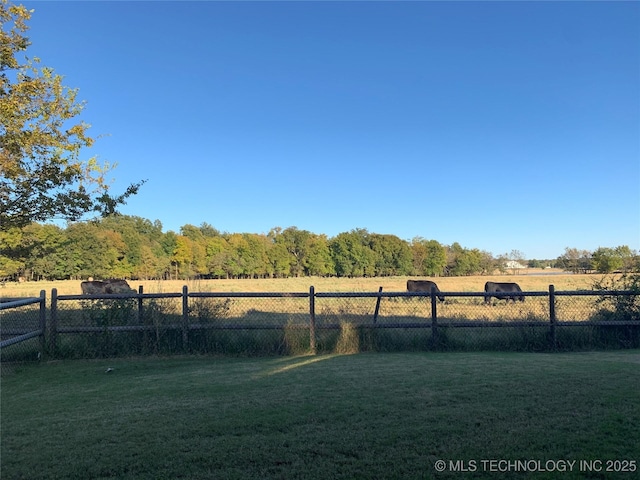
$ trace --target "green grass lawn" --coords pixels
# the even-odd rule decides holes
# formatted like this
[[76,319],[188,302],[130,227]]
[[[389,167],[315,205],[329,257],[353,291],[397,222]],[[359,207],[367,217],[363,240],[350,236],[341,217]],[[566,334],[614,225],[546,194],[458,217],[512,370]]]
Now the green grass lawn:
[[[341,355],[265,358],[231,358],[205,357],[122,359],[56,362],[26,367],[1,378],[1,479],[269,479],[518,478],[637,478],[640,452],[640,350],[608,352],[556,354],[508,353],[418,353]],[[492,465],[482,460],[576,461],[571,472],[522,473],[489,471]],[[607,460],[627,461],[627,468],[637,471],[618,475],[604,472]],[[602,460],[602,472],[580,472],[580,461]],[[474,473],[450,472],[456,461],[458,468],[475,469]],[[436,460],[446,461],[445,472],[436,472]]]

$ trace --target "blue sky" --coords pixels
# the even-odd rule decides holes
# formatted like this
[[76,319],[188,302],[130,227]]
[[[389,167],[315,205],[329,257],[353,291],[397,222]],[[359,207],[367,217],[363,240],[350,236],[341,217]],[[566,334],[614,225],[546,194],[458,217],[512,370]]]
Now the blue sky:
[[410,240],[416,236],[501,254],[517,249],[528,258],[557,258],[567,247],[591,250],[622,245],[640,249],[640,2],[146,2],[49,2],[24,0],[26,6],[34,9],[29,35],[33,44],[28,52],[59,72],[87,103],[84,115],[94,136],[104,135],[88,153],[117,164],[113,189],[120,192],[132,181],[149,180],[121,212],[163,222],[164,229],[178,232],[181,225],[209,223],[221,231],[267,233],[271,228],[293,226],[331,237],[358,227]]

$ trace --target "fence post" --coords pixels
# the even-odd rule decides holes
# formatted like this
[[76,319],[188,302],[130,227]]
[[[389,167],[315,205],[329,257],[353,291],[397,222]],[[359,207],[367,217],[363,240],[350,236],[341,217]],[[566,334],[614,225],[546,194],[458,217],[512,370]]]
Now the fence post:
[[436,291],[432,286],[430,294],[431,301],[432,333],[433,345],[438,345],[438,333],[437,314]]
[[138,294],[140,295],[137,300],[138,304],[137,316],[138,314],[137,323],[138,325],[142,325],[144,317],[143,316],[143,301],[141,295],[142,297],[143,291],[143,287],[144,286],[140,285],[138,290]]
[[[378,294],[377,298],[376,305],[374,313],[373,324],[376,324],[379,313],[380,305],[382,296]],[[381,293],[383,290],[382,286],[379,287],[379,292],[377,293]]]
[[557,321],[555,309],[555,289],[554,285],[549,285],[549,306],[550,328],[550,337],[551,347],[555,349],[556,347],[556,325]]
[[40,340],[40,355],[43,359],[45,355],[46,345],[46,294],[45,290],[40,290],[39,316],[39,327],[41,331]]
[[315,304],[315,291],[314,286],[310,286],[309,294],[310,310],[310,349],[312,354],[316,354],[316,339]]
[[53,287],[51,297],[51,310],[50,314],[49,335],[49,354],[54,358],[56,353],[57,331],[57,289]]
[[188,303],[188,288],[185,284],[182,291],[182,335],[183,347],[185,351],[187,351],[188,345],[188,324],[189,320]]

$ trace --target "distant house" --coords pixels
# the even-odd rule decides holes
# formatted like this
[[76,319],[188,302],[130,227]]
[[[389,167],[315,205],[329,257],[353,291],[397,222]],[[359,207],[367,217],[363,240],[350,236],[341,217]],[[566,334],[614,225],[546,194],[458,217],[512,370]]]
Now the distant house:
[[527,268],[526,266],[514,260],[510,260],[505,263],[505,268],[508,269],[518,270]]

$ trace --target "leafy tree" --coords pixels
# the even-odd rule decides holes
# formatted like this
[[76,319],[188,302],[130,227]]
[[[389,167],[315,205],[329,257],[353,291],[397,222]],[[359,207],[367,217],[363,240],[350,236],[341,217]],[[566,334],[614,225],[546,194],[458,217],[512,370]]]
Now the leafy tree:
[[490,252],[482,250],[480,253],[480,269],[479,273],[483,275],[488,275],[493,274],[496,269],[497,264],[496,260]]
[[204,241],[198,242],[192,242],[192,249],[193,255],[191,264],[192,266],[193,273],[197,276],[203,275],[208,273],[208,269],[206,259],[206,245]]
[[[207,241],[200,227],[187,224],[180,228],[181,235],[178,238],[178,247],[182,241],[182,248],[186,248],[185,245],[188,244],[188,250],[190,254],[189,267],[185,270],[184,258],[181,263],[183,272],[188,277],[203,275],[208,273],[207,257],[206,253]],[[180,237],[185,237],[181,241]]]
[[375,254],[369,246],[369,232],[365,229],[355,229],[349,232],[344,232],[339,234],[329,242],[329,248],[334,262],[336,275],[343,277],[354,277],[370,275],[374,275],[375,269]]
[[204,240],[204,236],[200,228],[189,224],[186,224],[180,228],[180,234],[188,238],[194,242],[199,242]]
[[636,251],[632,250],[626,245],[615,247],[614,251],[621,259],[623,264],[621,269],[625,272],[631,272],[640,270],[640,257]]
[[435,240],[427,240],[421,237],[417,237],[412,240],[411,248],[413,259],[414,272],[419,275],[436,276],[442,275],[447,265],[447,250],[440,243]]
[[438,276],[442,275],[446,266],[446,249],[440,243],[435,240],[430,240],[425,243],[425,247],[427,255],[422,265],[425,274],[431,276]]
[[375,254],[375,276],[404,275],[411,274],[413,257],[411,250],[407,243],[395,235],[371,234],[369,237],[370,248]]
[[462,247],[455,241],[448,250],[448,265],[447,263],[448,274],[454,276],[471,275],[480,273],[483,269],[483,264],[485,261],[485,257],[479,249],[472,249],[470,250]]
[[464,268],[462,265],[461,258],[466,250],[457,242],[454,242],[452,245],[446,248],[447,258],[447,265],[446,267],[447,275],[454,276],[463,275]]
[[205,246],[205,255],[208,274],[218,278],[228,277],[229,273],[227,268],[228,258],[230,254],[230,248],[226,239],[220,236],[218,237],[207,238]]
[[221,233],[216,229],[208,223],[205,222],[200,225],[200,231],[204,237],[209,238],[217,237],[221,236]]
[[621,269],[624,264],[622,257],[612,248],[601,247],[593,252],[591,260],[593,268],[599,273],[610,273]]
[[235,233],[230,235],[228,239],[228,242],[230,249],[226,264],[226,268],[229,276],[233,278],[241,277],[246,275],[245,257],[245,253],[249,248],[247,241],[242,234]]
[[113,275],[118,278],[132,276],[141,263],[141,248],[143,244],[153,241],[144,233],[152,230],[150,227],[151,223],[147,220],[144,220],[139,217],[119,215],[115,215],[103,219],[99,222],[102,229],[110,230],[119,233],[124,244],[121,261],[127,266],[118,274]]
[[291,263],[293,259],[283,242],[275,242],[271,238],[271,244],[267,251],[267,260],[270,266],[269,270],[274,277],[278,278],[285,278],[289,276],[291,268]]
[[160,241],[160,246],[162,250],[164,256],[169,259],[169,264],[168,269],[165,273],[166,279],[178,278],[177,271],[177,264],[174,262],[173,257],[174,252],[177,246],[177,234],[172,231],[167,231],[162,237]]
[[0,280],[12,278],[16,278],[24,271],[25,265],[24,257],[20,252],[23,239],[23,233],[21,229],[13,227],[0,232]]
[[162,278],[169,266],[169,263],[166,258],[157,254],[157,251],[154,251],[150,245],[145,244],[140,247],[140,262],[134,272],[134,276],[137,278],[141,278],[146,280]]
[[[125,245],[124,250],[124,256],[119,260],[119,264],[113,276],[139,278],[163,278],[170,268],[171,255],[166,252],[163,243],[162,225],[158,220],[154,222],[137,216],[113,215],[99,220],[100,228],[114,231],[120,234]],[[175,245],[168,249],[172,253]]]
[[[312,234],[306,230],[300,230],[294,226],[286,229],[275,235],[276,241],[283,244],[291,257],[291,274],[296,277],[304,275],[306,258],[309,252],[309,241]],[[274,235],[274,230],[271,234]]]
[[132,265],[126,260],[127,245],[123,239],[122,235],[114,230],[98,229],[97,236],[100,245],[104,250],[104,254],[107,265],[107,271],[101,276],[106,277],[120,278],[127,278],[131,277],[132,271]]
[[194,254],[193,249],[193,242],[190,238],[183,235],[178,235],[176,238],[176,243],[172,258],[172,262],[176,267],[176,271],[180,278],[190,278],[193,273],[192,266]]
[[483,270],[483,263],[485,259],[483,252],[476,248],[474,248],[466,251],[466,261],[468,266],[465,275],[471,275],[480,274]]
[[23,229],[23,242],[25,249],[28,253],[26,259],[25,266],[27,271],[30,271],[30,278],[37,280],[46,279],[51,280],[64,278],[62,267],[62,258],[60,254],[66,239],[65,232],[59,227],[55,225],[44,225],[33,223]]
[[312,234],[308,240],[309,252],[305,260],[305,274],[312,276],[326,276],[335,274],[335,270],[330,251],[327,237],[323,235]]
[[545,268],[551,264],[552,262],[548,260],[532,259],[527,262],[527,266],[530,268]]
[[10,257],[0,254],[0,280],[3,280],[17,277],[20,271],[24,269],[25,263]]
[[98,278],[108,278],[113,276],[113,268],[118,255],[118,246],[110,245],[103,231],[99,229],[99,224],[92,222],[80,222],[69,225],[66,230],[66,239],[60,254],[63,259],[65,278],[78,279],[91,277]]
[[130,185],[123,194],[114,196],[110,195],[107,175],[116,165],[100,164],[95,157],[85,160],[80,159],[84,149],[92,146],[95,140],[87,134],[89,125],[77,119],[84,107],[84,103],[77,100],[77,90],[64,87],[62,77],[47,67],[40,67],[38,59],[17,58],[31,45],[26,35],[31,12],[23,6],[11,4],[6,0],[0,0],[0,220],[0,229],[25,226],[32,222],[45,221],[54,218],[77,220],[89,212],[98,212],[104,215],[112,214],[128,197],[137,193],[143,182]]
[[243,234],[246,247],[240,252],[243,258],[244,268],[244,273],[248,278],[253,278],[266,276],[269,272],[269,264],[267,254],[267,240],[265,236],[256,234],[248,234]]
[[559,267],[569,271],[576,273],[586,273],[592,269],[591,254],[589,251],[566,247],[565,249],[565,253],[556,259]]
[[413,260],[413,267],[412,274],[417,275],[424,275],[423,263],[427,257],[427,252],[425,244],[426,240],[421,237],[415,237],[412,241],[410,246],[411,248]]

